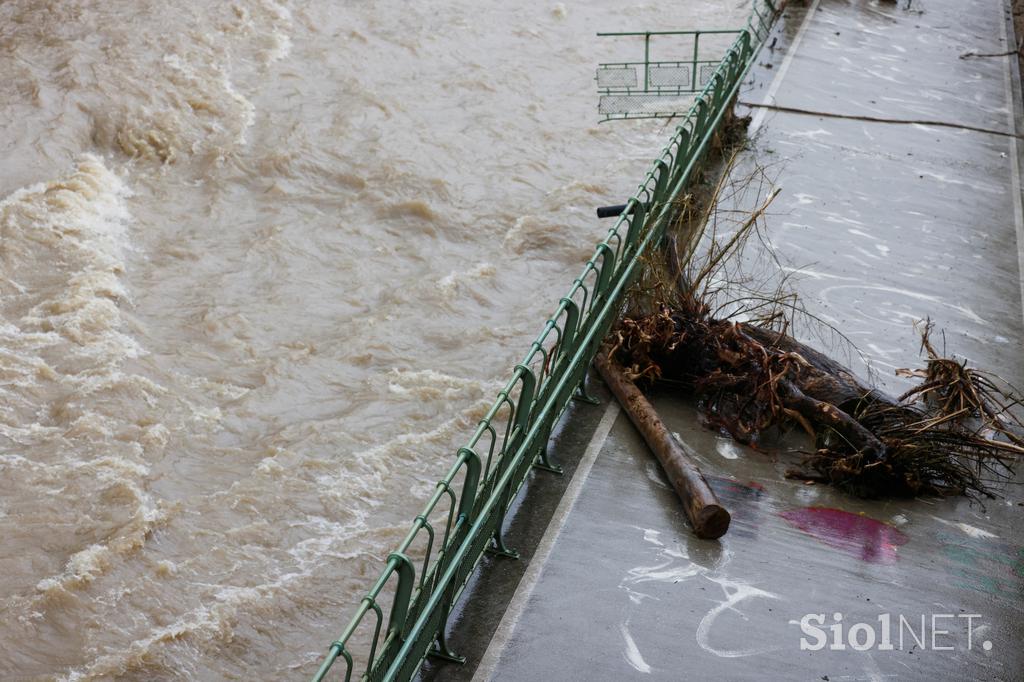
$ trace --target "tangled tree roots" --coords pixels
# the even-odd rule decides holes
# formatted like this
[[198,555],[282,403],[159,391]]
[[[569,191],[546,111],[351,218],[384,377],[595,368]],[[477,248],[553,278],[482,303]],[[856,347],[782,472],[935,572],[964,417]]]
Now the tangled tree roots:
[[[831,483],[862,496],[941,494],[991,495],[988,484],[1012,475],[1011,463],[1024,451],[1020,419],[1012,413],[1022,401],[992,375],[940,355],[930,341],[931,324],[922,328],[922,346],[928,357],[925,369],[900,372],[922,380],[918,386],[896,399],[863,383],[849,369],[788,335],[788,318],[775,308],[750,322],[712,313],[723,309],[718,290],[709,287],[710,280],[722,281],[721,267],[739,247],[770,200],[721,245],[713,237],[704,257],[681,268],[675,241],[670,238],[666,264],[657,286],[641,285],[643,304],[635,302],[607,342],[609,354],[640,384],[671,381],[694,396],[708,425],[726,432],[739,442],[756,447],[765,431],[800,427],[815,439],[815,450],[806,457],[801,471],[791,471],[788,475]],[[775,294],[776,304],[787,297]]]
[[782,333],[745,323],[713,319],[700,311],[663,308],[643,318],[626,318],[612,339],[612,353],[634,378],[647,381],[674,380],[694,394],[709,426],[726,431],[737,441],[756,447],[764,431],[800,426],[815,439],[816,449],[805,461],[806,471],[792,472],[793,476],[823,480],[862,496],[935,494],[988,494],[986,478],[1008,476],[1013,456],[1024,453],[1021,440],[1012,430],[1020,425],[1008,408],[1019,403],[985,375],[946,358],[931,357],[920,385],[897,400],[863,384],[848,369]]

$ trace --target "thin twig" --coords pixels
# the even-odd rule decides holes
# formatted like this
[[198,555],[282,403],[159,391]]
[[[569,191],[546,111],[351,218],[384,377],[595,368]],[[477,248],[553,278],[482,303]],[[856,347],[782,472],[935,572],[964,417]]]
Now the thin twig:
[[690,284],[696,288],[706,277],[712,273],[723,258],[731,254],[734,245],[747,234],[747,230],[766,212],[768,207],[781,191],[781,188],[776,187],[760,207],[753,212],[745,221],[725,245],[720,248],[717,254],[710,258]]
[[1024,44],[1024,37],[1017,44],[1016,49],[997,53],[989,53],[967,52],[959,55],[959,59],[976,58],[1001,57],[1015,55],[1019,55]]
[[978,58],[1003,57],[1019,54],[1020,48],[997,53],[987,53],[967,52],[959,55],[959,59]]

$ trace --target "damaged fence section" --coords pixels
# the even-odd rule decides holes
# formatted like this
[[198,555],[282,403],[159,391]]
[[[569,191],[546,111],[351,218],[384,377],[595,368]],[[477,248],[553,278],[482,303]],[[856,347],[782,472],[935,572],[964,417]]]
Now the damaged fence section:
[[639,55],[639,44],[642,38],[643,60],[602,63],[598,65],[595,78],[598,90],[598,111],[602,121],[631,118],[661,118],[678,116],[687,111],[712,78],[723,58],[724,54],[745,32],[757,46],[766,38],[777,13],[777,7],[769,0],[754,3],[746,28],[681,31],[609,32],[597,33],[598,37],[615,39],[616,43],[634,43]]
[[448,617],[485,550],[513,556],[502,540],[504,517],[532,467],[558,470],[547,456],[546,445],[555,424],[578,391],[605,335],[617,319],[624,294],[641,270],[641,256],[660,240],[679,211],[681,195],[734,101],[742,81],[779,10],[772,0],[755,0],[754,20],[738,33],[722,59],[712,69],[681,122],[616,221],[558,305],[465,446],[458,450],[455,460],[403,540],[387,558],[383,569],[339,638],[333,642],[314,680],[323,680],[337,663],[337,679],[407,680],[415,675],[425,655],[459,661],[444,642]]

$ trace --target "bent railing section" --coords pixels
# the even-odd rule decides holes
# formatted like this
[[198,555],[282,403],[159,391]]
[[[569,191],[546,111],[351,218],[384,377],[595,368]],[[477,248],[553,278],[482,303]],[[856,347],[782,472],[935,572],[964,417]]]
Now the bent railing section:
[[[718,65],[738,34],[744,31],[749,32],[756,45],[765,39],[778,12],[772,2],[755,2],[745,28],[677,31],[617,32],[599,32],[597,37],[614,39],[618,42],[630,41],[637,45],[637,59],[633,61],[606,62],[598,65],[595,78],[598,92],[598,111],[601,122],[619,119],[677,117],[688,111],[695,98],[709,82]],[[642,40],[642,61],[639,60],[639,44]],[[663,57],[667,54],[675,55],[671,60]]]
[[681,195],[731,104],[777,10],[771,0],[755,0],[756,25],[740,32],[620,215],[559,304],[466,445],[457,451],[455,460],[403,540],[388,557],[383,571],[360,603],[351,621],[331,648],[313,680],[321,681],[341,658],[346,682],[356,675],[365,680],[409,680],[427,654],[458,661],[446,646],[445,633],[448,616],[485,550],[513,556],[502,540],[503,518],[532,467],[555,469],[544,448],[556,423],[581,385],[599,346],[619,314],[624,295],[641,270],[640,256],[658,242],[677,213]]

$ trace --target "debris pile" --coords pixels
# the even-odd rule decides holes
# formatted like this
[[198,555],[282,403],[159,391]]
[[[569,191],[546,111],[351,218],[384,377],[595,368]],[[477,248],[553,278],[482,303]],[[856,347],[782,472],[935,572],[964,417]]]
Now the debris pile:
[[607,353],[637,384],[670,383],[694,397],[708,426],[730,434],[736,441],[758,449],[764,434],[800,428],[814,439],[815,447],[789,476],[830,483],[862,497],[963,494],[991,496],[990,483],[1012,476],[1011,464],[1024,450],[1019,395],[995,376],[939,354],[931,342],[932,325],[926,322],[920,329],[928,364],[919,370],[901,370],[902,375],[920,379],[918,386],[895,398],[861,381],[848,368],[790,336],[793,294],[755,296],[745,293],[723,305],[725,265],[737,256],[778,190],[728,237],[704,236],[703,257],[690,258],[702,236],[691,237],[680,258],[677,240],[670,237],[663,252],[667,260],[653,269],[661,273],[659,286],[641,285],[621,321],[605,343]]

